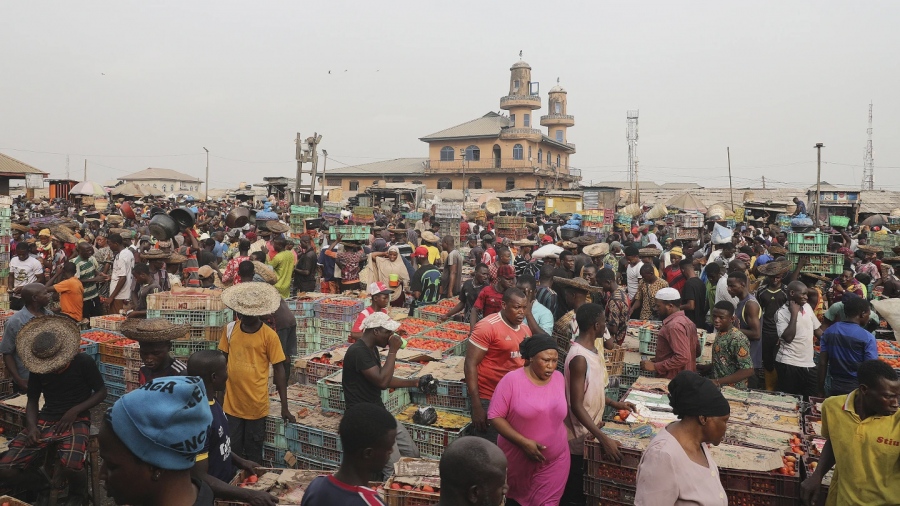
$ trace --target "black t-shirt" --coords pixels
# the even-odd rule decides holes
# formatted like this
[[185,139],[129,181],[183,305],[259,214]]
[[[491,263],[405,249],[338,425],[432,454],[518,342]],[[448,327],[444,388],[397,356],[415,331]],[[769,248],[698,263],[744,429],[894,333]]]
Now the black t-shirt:
[[474,280],[470,279],[463,284],[459,297],[464,306],[464,317],[467,322],[469,314],[480,292],[486,285],[475,286]]
[[707,305],[706,286],[697,276],[687,279],[682,289],[682,302],[693,300],[695,304],[693,311],[685,311],[686,316],[699,328],[705,328],[706,315],[708,311]]
[[[79,353],[62,373],[37,374],[33,372],[29,377],[27,394],[29,399],[39,399],[42,393],[44,395],[45,403],[39,414],[40,419],[47,421],[57,421],[71,408],[87,400],[93,393],[98,391],[105,386],[103,379],[93,358],[83,353]],[[90,417],[88,410],[78,413],[78,417]]]
[[296,274],[295,279],[303,291],[311,291],[315,289],[315,280],[317,264],[317,257],[314,249],[310,249],[299,257],[297,268],[299,270],[308,271],[309,275]]
[[366,379],[362,372],[373,367],[377,367],[380,373],[382,366],[380,357],[361,340],[358,340],[348,348],[343,361],[342,385],[347,409],[356,404],[363,403],[372,403],[384,407],[381,397],[381,389]]
[[207,441],[203,451],[208,454],[208,474],[226,483],[230,482],[235,476],[235,468],[232,461],[231,444],[228,420],[221,406],[214,400],[209,403],[212,416],[212,421],[207,432]]
[[780,289],[772,290],[767,287],[763,287],[758,290],[756,294],[756,298],[762,310],[761,321],[761,332],[768,336],[772,336],[777,335],[776,320],[776,316],[779,309],[788,302],[788,296],[783,285]]

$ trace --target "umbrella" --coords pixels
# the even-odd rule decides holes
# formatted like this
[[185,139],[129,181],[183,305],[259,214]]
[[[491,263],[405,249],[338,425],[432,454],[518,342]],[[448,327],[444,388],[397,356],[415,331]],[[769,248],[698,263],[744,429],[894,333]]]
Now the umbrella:
[[140,197],[145,194],[135,185],[131,183],[126,183],[126,184],[112,188],[110,193],[115,196],[136,197]]
[[101,197],[107,195],[107,193],[103,186],[97,183],[89,181],[85,181],[77,184],[70,190],[69,194],[74,195],[97,196]]
[[870,227],[877,226],[884,226],[888,224],[888,218],[883,215],[877,215],[877,214],[867,218],[861,222],[861,225],[870,226]]
[[699,200],[691,194],[687,192],[679,196],[674,197],[665,203],[665,207],[679,209],[683,211],[695,211],[703,213],[707,212],[707,207]]

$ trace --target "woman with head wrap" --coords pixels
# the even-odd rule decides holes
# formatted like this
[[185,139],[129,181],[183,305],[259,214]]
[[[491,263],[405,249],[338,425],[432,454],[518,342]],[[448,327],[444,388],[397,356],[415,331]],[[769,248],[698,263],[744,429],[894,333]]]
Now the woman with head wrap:
[[[376,245],[376,252],[371,253],[371,257],[375,260],[375,264],[378,275],[378,280],[392,289],[390,306],[394,307],[403,307],[405,301],[404,290],[404,286],[409,286],[410,280],[409,272],[397,246],[392,246],[388,248],[386,253],[378,250]],[[391,282],[392,274],[395,278],[395,282]],[[384,243],[383,239],[377,239],[376,244],[380,241]]]
[[689,371],[682,371],[668,384],[670,404],[679,420],[662,429],[653,439],[643,454],[637,473],[635,505],[727,505],[728,501],[720,480],[718,469],[708,450],[708,444],[718,445],[724,437],[731,407],[717,387],[709,380]]
[[507,505],[538,506],[559,504],[568,477],[570,462],[567,431],[563,422],[568,413],[564,376],[557,370],[558,354],[555,340],[543,333],[523,340],[520,346],[521,355],[526,361],[524,368],[509,372],[500,380],[491,398],[488,417],[500,435],[497,443],[508,459],[508,484]]

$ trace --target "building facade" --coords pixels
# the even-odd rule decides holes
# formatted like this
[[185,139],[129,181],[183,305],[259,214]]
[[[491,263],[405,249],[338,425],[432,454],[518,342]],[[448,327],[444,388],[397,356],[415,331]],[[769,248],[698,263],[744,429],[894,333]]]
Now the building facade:
[[125,183],[132,183],[136,186],[141,187],[154,188],[167,194],[172,193],[178,194],[187,192],[196,193],[201,191],[202,181],[198,178],[171,169],[150,168],[119,178],[119,180]]
[[[568,142],[568,128],[574,126],[574,117],[567,112],[567,91],[557,84],[548,94],[548,114],[538,117],[536,113],[542,106],[537,83],[532,81],[531,68],[525,61],[519,61],[510,68],[510,82],[508,94],[500,98],[500,108],[505,114],[490,112],[476,119],[419,138],[428,144],[428,158],[405,158],[328,170],[326,184],[340,187],[352,195],[379,181],[425,184],[428,189],[492,189],[498,191],[518,189],[566,189],[576,187],[581,178],[579,170],[570,166],[570,158],[575,152],[575,145]],[[545,131],[537,126],[547,127]]]

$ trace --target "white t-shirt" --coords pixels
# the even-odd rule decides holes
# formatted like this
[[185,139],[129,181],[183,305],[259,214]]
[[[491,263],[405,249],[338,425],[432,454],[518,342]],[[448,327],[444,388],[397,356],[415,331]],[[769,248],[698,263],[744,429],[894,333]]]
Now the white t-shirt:
[[717,283],[715,293],[715,303],[722,301],[729,301],[736,307],[739,301],[738,297],[732,297],[728,291],[727,286],[727,274],[723,273]]
[[639,282],[641,278],[640,271],[643,265],[643,261],[639,261],[636,265],[632,266],[628,265],[626,272],[627,280],[627,292],[631,300],[633,300],[637,294]]
[[[785,364],[800,367],[814,367],[814,331],[820,327],[820,323],[816,317],[813,310],[809,304],[805,304],[797,316],[796,333],[791,343],[787,343],[783,340],[779,342],[779,347],[776,357],[776,361]],[[776,326],[779,339],[788,326],[791,318],[790,305],[785,303],[776,314]]]
[[127,247],[116,255],[114,259],[110,279],[110,293],[114,290],[118,283],[119,279],[124,277],[126,280],[122,288],[116,296],[116,300],[126,299],[130,299],[131,295],[133,280],[132,270],[134,267],[135,261],[133,253]]
[[20,260],[18,256],[13,256],[9,263],[10,268],[10,272],[14,280],[14,288],[37,282],[37,276],[43,274],[44,270],[41,262],[37,259],[30,256],[24,261]]

